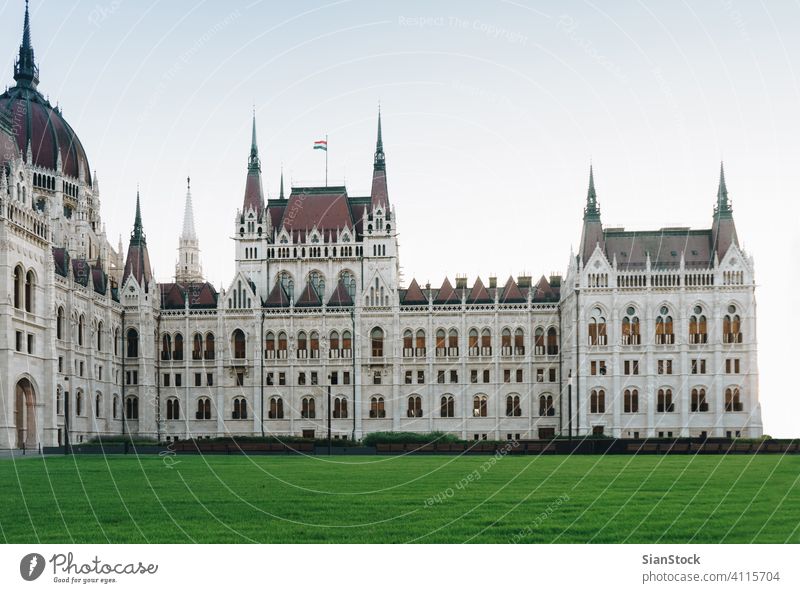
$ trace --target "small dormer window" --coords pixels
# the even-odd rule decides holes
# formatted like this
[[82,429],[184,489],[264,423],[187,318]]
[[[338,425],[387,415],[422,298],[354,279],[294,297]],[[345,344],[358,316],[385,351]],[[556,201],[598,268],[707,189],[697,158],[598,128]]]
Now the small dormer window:
[[285,236],[281,236],[279,242],[282,244],[287,244],[288,242],[288,238],[284,235]]
[[678,255],[677,251],[673,251],[675,250],[671,251],[671,255],[672,257],[676,257]]
[[319,236],[315,234],[311,236],[311,243],[315,244],[319,243]]

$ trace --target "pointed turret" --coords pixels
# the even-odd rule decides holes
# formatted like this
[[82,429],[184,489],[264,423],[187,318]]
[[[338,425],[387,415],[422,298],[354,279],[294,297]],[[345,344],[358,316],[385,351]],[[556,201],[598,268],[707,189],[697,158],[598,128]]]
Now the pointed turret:
[[284,189],[284,179],[283,170],[281,167],[280,184],[279,199],[284,200],[285,200]]
[[598,244],[602,250],[605,248],[604,241],[604,237],[598,204],[593,175],[593,168],[590,164],[589,186],[587,193],[587,200],[583,218],[583,226],[579,254],[584,265],[587,261]]
[[724,171],[724,163],[720,164],[720,173],[716,204],[714,210],[712,229],[712,247],[718,259],[722,259],[732,244],[739,245],[736,229],[733,217],[733,211],[729,200]]
[[385,155],[383,149],[382,135],[381,114],[379,108],[378,115],[378,124],[376,148],[374,158],[373,177],[371,195],[371,204],[373,209],[381,206],[386,210],[389,204],[386,178],[385,159]]
[[146,243],[146,238],[143,230],[139,192],[137,191],[135,220],[133,229],[130,240],[122,282],[124,283],[130,275],[134,276],[141,287],[147,292],[149,284],[152,279],[152,273]]
[[255,112],[253,112],[251,144],[250,153],[248,160],[248,169],[243,207],[243,212],[249,209],[254,210],[260,217],[264,207],[264,201],[261,174],[260,161],[258,150],[256,135],[256,127]]
[[22,42],[19,49],[19,54],[14,66],[14,78],[17,82],[18,86],[27,86],[35,89],[39,81],[39,70],[35,63],[34,52],[31,41],[30,24],[28,1],[26,0]]
[[179,254],[175,272],[176,282],[182,283],[195,282],[202,282],[203,278],[201,269],[199,244],[195,230],[190,180],[187,176],[187,186],[182,233],[179,239]]

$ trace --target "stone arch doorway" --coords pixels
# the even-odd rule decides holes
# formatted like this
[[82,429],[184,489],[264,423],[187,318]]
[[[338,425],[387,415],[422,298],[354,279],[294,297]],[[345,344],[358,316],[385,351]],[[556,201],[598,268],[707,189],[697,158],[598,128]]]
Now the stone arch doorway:
[[26,378],[22,378],[17,382],[15,390],[15,423],[17,435],[17,447],[22,449],[23,445],[27,448],[33,449],[37,448],[36,422],[36,397],[35,390],[30,380]]

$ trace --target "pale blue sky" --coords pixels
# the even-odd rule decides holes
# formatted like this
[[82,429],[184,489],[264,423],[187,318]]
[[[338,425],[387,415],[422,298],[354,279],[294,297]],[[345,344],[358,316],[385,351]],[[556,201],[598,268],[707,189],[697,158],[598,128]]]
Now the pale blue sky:
[[[800,83],[798,79],[800,4],[795,1],[760,3],[731,0],[692,2],[368,2],[228,2],[97,0],[82,2],[32,1],[32,38],[41,70],[40,90],[58,102],[81,138],[100,179],[104,219],[112,239],[130,234],[137,181],[141,187],[144,224],[157,277],[168,280],[173,271],[187,173],[192,175],[197,227],[207,276],[217,285],[228,283],[233,271],[233,215],[242,201],[252,105],[256,108],[266,190],[275,196],[282,161],[288,180],[319,182],[325,173],[322,153],[312,151],[312,142],[328,132],[331,181],[346,179],[352,196],[369,191],[377,103],[382,102],[390,197],[397,209],[404,277],[438,285],[444,276],[564,272],[570,247],[578,242],[589,162],[593,162],[604,224],[639,228],[710,225],[720,158],[724,158],[739,237],[757,260],[761,386],[767,432],[796,435],[800,406],[786,375],[800,355],[785,322],[800,306],[798,208]],[[9,83],[21,31],[23,3],[17,0],[0,3],[0,65]]]

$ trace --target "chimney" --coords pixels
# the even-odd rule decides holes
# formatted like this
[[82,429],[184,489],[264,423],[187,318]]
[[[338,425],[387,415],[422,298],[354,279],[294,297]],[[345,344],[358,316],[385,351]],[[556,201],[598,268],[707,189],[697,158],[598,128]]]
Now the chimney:
[[561,275],[555,275],[551,274],[549,280],[550,285],[554,288],[559,287],[560,287],[561,281]]
[[517,282],[518,287],[521,288],[530,288],[532,280],[531,276],[519,276]]
[[489,279],[489,288],[496,288],[497,286],[497,277],[495,276],[490,276]]
[[456,288],[459,289],[466,289],[467,287],[467,277],[465,276],[456,276]]

